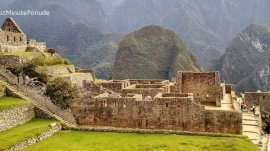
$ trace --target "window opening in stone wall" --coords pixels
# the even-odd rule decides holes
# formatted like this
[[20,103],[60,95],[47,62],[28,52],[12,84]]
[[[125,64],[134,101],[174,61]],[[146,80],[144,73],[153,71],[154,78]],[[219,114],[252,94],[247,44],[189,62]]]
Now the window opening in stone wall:
[[11,31],[11,28],[8,28],[8,31]]
[[16,42],[16,37],[14,37],[14,42]]
[[20,41],[22,41],[22,37],[20,37]]
[[199,92],[198,94],[197,92],[197,96],[200,96]]
[[166,108],[168,108],[169,104],[167,102],[166,104]]
[[9,41],[9,36],[7,34],[7,41]]

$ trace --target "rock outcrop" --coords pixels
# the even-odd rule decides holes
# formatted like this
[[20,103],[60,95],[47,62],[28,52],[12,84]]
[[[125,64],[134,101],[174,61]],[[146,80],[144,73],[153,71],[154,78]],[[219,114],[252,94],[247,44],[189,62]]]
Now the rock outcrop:
[[219,70],[224,80],[228,83],[228,82],[236,84],[237,92],[254,91],[260,90],[263,91],[270,91],[270,63],[269,65],[270,60],[269,56],[270,50],[270,31],[266,27],[259,25],[250,25],[240,33],[238,35],[230,44],[227,48],[225,53],[222,57],[217,60],[214,60],[209,68],[212,70]]

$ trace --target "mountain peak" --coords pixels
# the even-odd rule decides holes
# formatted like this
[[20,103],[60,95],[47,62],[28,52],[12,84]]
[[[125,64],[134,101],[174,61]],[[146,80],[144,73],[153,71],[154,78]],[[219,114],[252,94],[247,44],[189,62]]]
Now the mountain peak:
[[169,79],[175,76],[178,70],[185,71],[199,71],[201,70],[195,58],[187,49],[182,41],[174,32],[155,25],[150,25],[142,28],[125,36],[120,44],[119,48],[116,54],[115,62],[113,67],[112,76],[113,79],[143,78],[165,79]]

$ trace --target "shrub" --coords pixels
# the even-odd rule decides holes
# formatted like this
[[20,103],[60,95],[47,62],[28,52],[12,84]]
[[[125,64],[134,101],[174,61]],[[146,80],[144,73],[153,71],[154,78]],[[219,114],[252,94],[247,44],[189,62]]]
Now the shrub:
[[56,52],[54,49],[50,48],[45,51],[49,53],[52,55]]
[[51,98],[52,102],[56,105],[64,109],[68,108],[79,96],[79,91],[77,87],[76,86],[72,86],[72,84],[68,82],[61,78],[57,78],[52,81],[48,82],[47,85],[45,95]]
[[68,65],[71,64],[69,60],[68,59],[64,59],[59,57],[55,58],[52,57],[48,58],[44,57],[40,57],[31,60],[23,64],[12,69],[10,69],[13,74],[18,75],[23,72],[24,74],[29,76],[30,78],[37,77],[39,81],[44,82],[42,83],[47,83],[48,79],[48,74],[45,72],[41,72],[35,71],[36,67],[39,66],[51,66],[55,65],[62,64]]

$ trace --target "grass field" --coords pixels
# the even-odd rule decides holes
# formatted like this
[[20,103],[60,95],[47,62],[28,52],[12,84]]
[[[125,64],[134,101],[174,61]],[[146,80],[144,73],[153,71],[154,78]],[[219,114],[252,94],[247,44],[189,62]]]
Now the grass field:
[[24,140],[32,137],[42,133],[43,132],[50,129],[50,128],[49,124],[56,121],[51,120],[39,119],[34,119],[29,122],[25,124],[17,126],[17,127],[4,131],[0,132],[0,150],[3,150],[8,148],[15,144]]
[[19,98],[11,97],[3,96],[5,97],[1,97],[0,100],[0,110],[2,110],[17,106],[26,104],[28,102],[24,100]]
[[67,131],[62,131],[57,133],[51,137],[25,149],[25,151],[87,151],[206,151],[204,150],[211,151],[259,151],[256,145],[252,144],[250,141],[243,138],[221,137],[192,136],[172,135],[146,134],[117,133],[105,132],[104,133],[98,132]]

